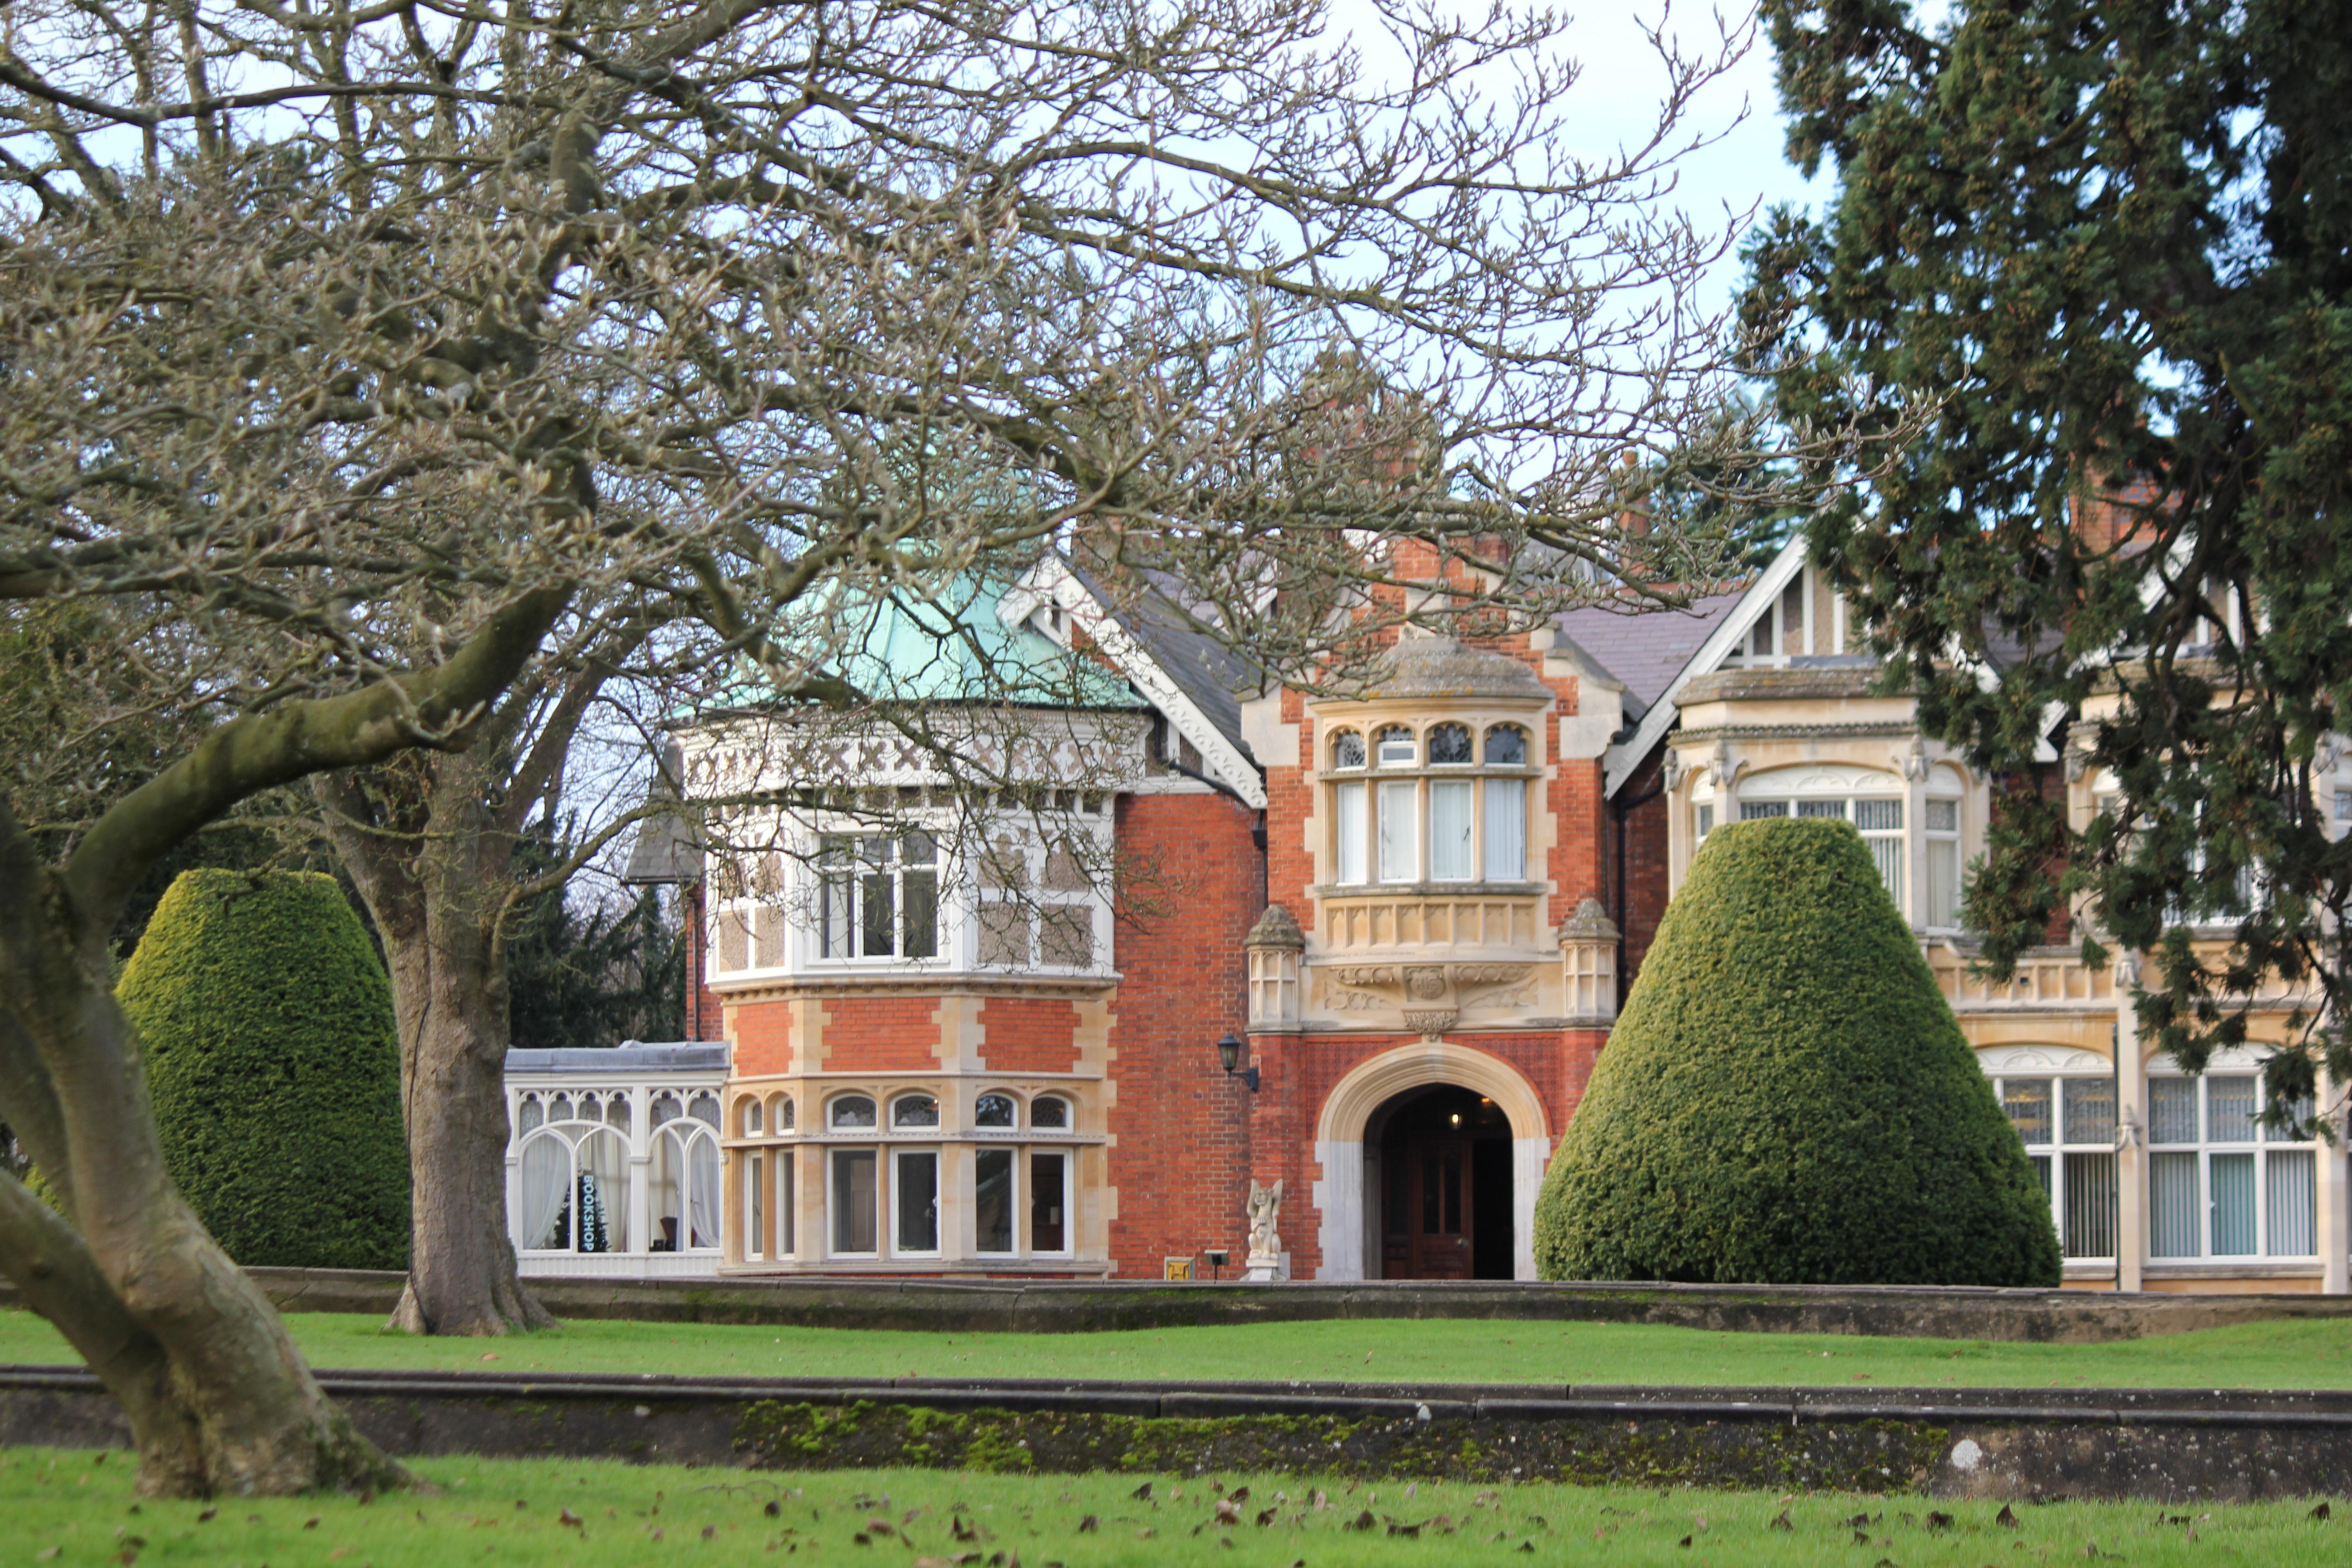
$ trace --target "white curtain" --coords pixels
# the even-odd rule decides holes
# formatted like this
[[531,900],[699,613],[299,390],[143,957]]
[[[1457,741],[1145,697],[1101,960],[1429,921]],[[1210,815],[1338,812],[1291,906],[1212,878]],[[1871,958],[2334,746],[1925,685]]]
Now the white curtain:
[[626,1229],[629,1207],[626,1145],[616,1133],[602,1130],[583,1139],[579,1148],[582,1171],[593,1178],[603,1214],[607,1249],[614,1253],[630,1250]]
[[1382,782],[1379,786],[1378,875],[1381,882],[1411,882],[1417,879],[1417,784],[1408,781]]
[[1336,881],[1343,886],[1366,882],[1365,785],[1359,784],[1344,784],[1337,787],[1336,829],[1338,841]]
[[688,1147],[688,1212],[690,1237],[686,1245],[696,1247],[716,1247],[720,1245],[719,1231],[720,1165],[717,1145],[711,1138],[697,1137]]
[[521,1162],[522,1190],[519,1247],[529,1249],[564,1248],[570,1240],[559,1226],[572,1193],[572,1167],[569,1148],[558,1134],[542,1134],[525,1142]]
[[1471,880],[1475,875],[1474,832],[1474,784],[1465,781],[1433,781],[1430,786],[1430,833],[1431,879],[1437,880]]
[[1490,881],[1518,881],[1526,879],[1526,781],[1515,779],[1496,779],[1486,781],[1485,879]]

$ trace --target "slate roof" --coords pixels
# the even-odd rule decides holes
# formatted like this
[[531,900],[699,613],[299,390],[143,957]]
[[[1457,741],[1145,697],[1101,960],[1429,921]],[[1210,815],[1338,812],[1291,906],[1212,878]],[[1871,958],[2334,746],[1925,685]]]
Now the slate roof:
[[[618,879],[625,884],[690,884],[700,880],[702,869],[701,846],[694,824],[681,813],[664,812],[643,819],[636,832],[626,866]],[[670,740],[647,791],[646,803],[650,805],[677,800],[674,780],[683,773],[681,750],[676,740]]]
[[1688,608],[1624,612],[1593,606],[1564,612],[1555,619],[1554,626],[1596,663],[1626,686],[1627,718],[1639,718],[1661,698],[1675,677],[1744,596],[1742,591],[1694,600]]

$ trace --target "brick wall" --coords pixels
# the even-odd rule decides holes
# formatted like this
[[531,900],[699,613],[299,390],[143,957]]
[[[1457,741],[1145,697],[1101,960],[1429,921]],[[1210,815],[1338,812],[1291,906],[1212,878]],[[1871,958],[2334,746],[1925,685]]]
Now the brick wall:
[[[1250,1105],[1254,1178],[1267,1184],[1278,1179],[1287,1183],[1280,1226],[1295,1279],[1315,1279],[1324,1260],[1320,1239],[1322,1215],[1314,1202],[1314,1184],[1325,1174],[1314,1155],[1318,1119],[1332,1090],[1351,1070],[1381,1053],[1419,1041],[1411,1034],[1263,1036],[1252,1041],[1263,1071],[1262,1091]],[[1444,1037],[1446,1043],[1480,1051],[1507,1063],[1529,1083],[1543,1105],[1549,1135],[1556,1142],[1581,1100],[1606,1035],[1600,1030],[1456,1034]]]
[[1115,935],[1115,963],[1122,974],[1110,1034],[1116,1095],[1110,1113],[1110,1179],[1118,1193],[1118,1212],[1110,1228],[1110,1254],[1122,1278],[1158,1278],[1165,1257],[1196,1257],[1205,1247],[1225,1246],[1238,1262],[1245,1248],[1249,1093],[1240,1079],[1223,1073],[1213,1046],[1221,1033],[1245,1027],[1246,932],[1262,909],[1255,813],[1221,794],[1121,796],[1116,829],[1122,854],[1142,858],[1153,871],[1152,909],[1122,910]]
[[1076,1068],[1077,1015],[1076,1005],[1064,999],[991,997],[981,1005],[980,1017],[984,1036],[984,1058],[990,1068],[1009,1073],[1068,1073]]
[[826,999],[823,1037],[829,1070],[899,1071],[937,1070],[940,1036],[938,1000],[930,997],[840,997]]
[[733,1045],[731,1076],[738,1078],[754,1078],[791,1071],[794,1047],[792,1005],[782,1000],[739,1003],[730,1010]]
[[[1609,822],[1612,892],[1609,908],[1624,938],[1624,963],[1620,987],[1620,1005],[1630,990],[1664,914],[1668,896],[1668,798],[1660,793]],[[1664,744],[1627,779],[1618,795],[1619,801],[1636,801],[1658,789],[1662,781]],[[1624,886],[1621,892],[1615,886],[1616,835],[1623,834]]]
[[720,1002],[708,985],[705,887],[698,882],[680,889],[680,910],[686,954],[687,1015],[684,1023],[684,1037],[690,1040],[716,1040],[721,1038],[724,1023]]
[[[1284,905],[1305,930],[1313,930],[1317,914],[1306,891],[1315,876],[1307,837],[1309,818],[1316,818],[1315,788],[1307,776],[1315,764],[1316,737],[1300,692],[1286,688],[1279,695],[1281,722],[1297,727],[1298,751],[1296,758],[1258,758],[1265,767],[1267,847],[1265,853],[1266,900]],[[1317,834],[1325,830],[1318,819],[1312,826]]]

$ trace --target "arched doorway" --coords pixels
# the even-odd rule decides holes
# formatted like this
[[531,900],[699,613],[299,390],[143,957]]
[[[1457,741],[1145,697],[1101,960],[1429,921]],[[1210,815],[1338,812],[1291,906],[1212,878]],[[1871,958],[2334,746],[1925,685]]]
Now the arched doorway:
[[[1464,1141],[1462,1175],[1470,1205],[1461,1211],[1467,1245],[1453,1250],[1471,1254],[1468,1268],[1439,1278],[1486,1278],[1478,1262],[1478,1159],[1487,1161],[1484,1192],[1489,1242],[1486,1268],[1499,1278],[1535,1279],[1532,1237],[1533,1209],[1551,1146],[1544,1105],[1530,1083],[1509,1062],[1493,1054],[1438,1039],[1426,1039],[1381,1052],[1352,1068],[1329,1089],[1317,1116],[1315,1156],[1321,1172],[1311,1194],[1319,1217],[1320,1279],[1348,1280],[1386,1277],[1388,1138],[1401,1137],[1399,1170],[1408,1168],[1415,1147],[1434,1147],[1451,1133],[1455,1111],[1479,1134]],[[1442,1152],[1437,1236],[1446,1237]],[[1421,1118],[1442,1119],[1422,1135],[1413,1131]],[[1507,1268],[1496,1262],[1496,1248],[1507,1248]],[[1445,1095],[1467,1096],[1471,1110]],[[1494,1162],[1506,1158],[1508,1165],[1498,1173]]]
[[1439,1085],[1408,1090],[1387,1102],[1369,1121],[1364,1140],[1371,1234],[1379,1237],[1378,1276],[1384,1279],[1442,1279],[1514,1278],[1515,1207],[1510,1125],[1495,1100],[1457,1086]]

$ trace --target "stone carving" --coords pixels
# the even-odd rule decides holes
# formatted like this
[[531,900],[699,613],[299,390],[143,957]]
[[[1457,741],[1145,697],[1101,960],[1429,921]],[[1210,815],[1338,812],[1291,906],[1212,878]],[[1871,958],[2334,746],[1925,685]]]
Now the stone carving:
[[1458,1017],[1457,1009],[1447,1008],[1426,1010],[1406,1010],[1402,1016],[1408,1028],[1425,1037],[1436,1037],[1453,1027]]
[[1431,1002],[1443,998],[1446,994],[1447,984],[1444,969],[1438,966],[1414,966],[1404,970],[1404,985],[1408,995],[1415,1001]]
[[1244,1279],[1251,1280],[1273,1280],[1288,1277],[1277,1227],[1279,1209],[1285,1194],[1285,1181],[1277,1180],[1269,1188],[1253,1179],[1246,1206],[1249,1232],[1249,1245]]
[[1350,986],[1387,986],[1401,984],[1397,969],[1391,965],[1342,965],[1331,968],[1328,973],[1337,984]]
[[1610,920],[1599,900],[1587,896],[1580,900],[1573,916],[1561,923],[1559,940],[1563,946],[1579,942],[1604,942],[1612,944],[1618,941],[1620,933],[1613,921]]

